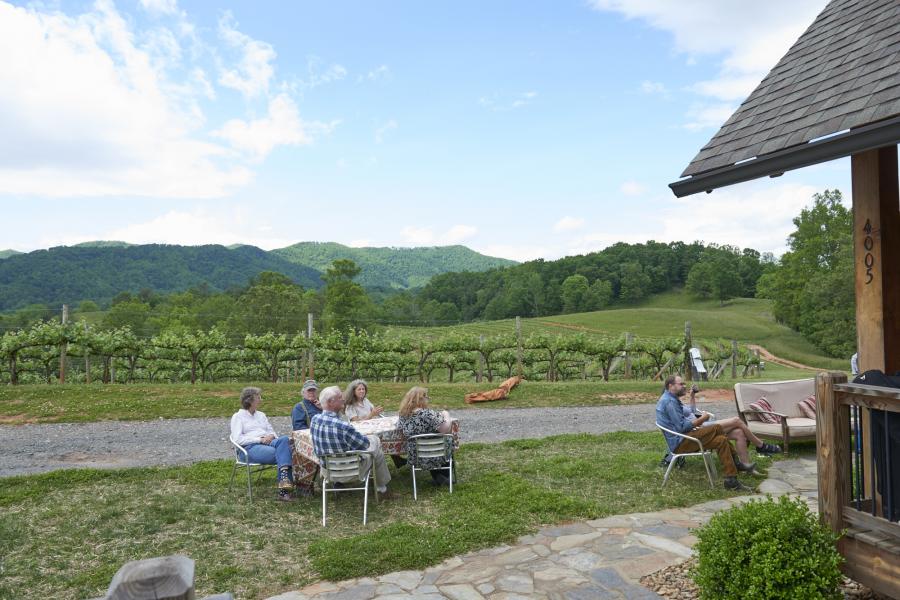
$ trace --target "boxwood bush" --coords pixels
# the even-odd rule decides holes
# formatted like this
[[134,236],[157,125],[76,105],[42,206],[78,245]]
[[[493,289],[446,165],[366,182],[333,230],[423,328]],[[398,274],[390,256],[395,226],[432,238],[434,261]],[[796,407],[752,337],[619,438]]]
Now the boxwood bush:
[[698,561],[693,576],[702,600],[726,598],[761,599],[825,599],[840,598],[841,573],[839,569],[842,559],[834,546],[838,536],[820,524],[802,500],[783,496],[778,499],[754,500],[714,515],[707,524],[696,531],[697,543],[695,547]]

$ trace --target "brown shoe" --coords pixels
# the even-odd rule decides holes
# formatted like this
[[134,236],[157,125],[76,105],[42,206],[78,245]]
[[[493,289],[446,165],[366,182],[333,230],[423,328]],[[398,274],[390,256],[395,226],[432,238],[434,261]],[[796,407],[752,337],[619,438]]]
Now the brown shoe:
[[397,500],[398,496],[389,489],[384,492],[379,492],[378,497],[380,501],[390,501]]

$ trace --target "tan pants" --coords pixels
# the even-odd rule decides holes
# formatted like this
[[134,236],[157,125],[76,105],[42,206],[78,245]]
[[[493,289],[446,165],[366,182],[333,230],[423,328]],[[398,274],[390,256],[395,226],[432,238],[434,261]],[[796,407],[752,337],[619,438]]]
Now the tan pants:
[[368,435],[370,443],[368,450],[372,455],[363,455],[363,464],[367,468],[373,465],[376,485],[379,492],[383,492],[391,479],[390,473],[385,461],[385,457],[381,445],[380,439],[374,435]]
[[[737,476],[737,471],[732,453],[732,448],[720,425],[714,424],[696,428],[686,434],[699,440],[703,445],[705,449],[715,450],[718,454],[720,462],[722,463],[725,477]],[[698,443],[685,439],[675,448],[674,453],[686,453],[699,451]]]

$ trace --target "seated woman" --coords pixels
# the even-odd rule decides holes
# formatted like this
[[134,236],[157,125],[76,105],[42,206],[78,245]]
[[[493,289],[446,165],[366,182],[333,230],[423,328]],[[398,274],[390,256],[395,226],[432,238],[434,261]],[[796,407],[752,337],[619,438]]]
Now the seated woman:
[[297,430],[308,429],[313,416],[322,412],[322,408],[319,402],[318,395],[318,386],[315,380],[309,379],[304,382],[301,391],[301,400],[292,408],[292,430]]
[[[420,387],[413,387],[406,394],[401,402],[399,412],[399,425],[404,435],[408,439],[415,435],[437,433],[449,433],[451,429],[451,418],[447,411],[438,412],[428,407],[429,400],[427,389]],[[447,471],[438,469],[449,466],[442,458],[416,460],[416,453],[415,444],[411,441],[407,441],[407,451],[409,462],[419,468],[429,469],[435,485],[448,485],[450,481]]]
[[374,406],[367,397],[368,386],[366,382],[360,378],[351,382],[344,393],[344,412],[346,416],[351,422],[367,420],[380,417],[384,409],[380,406]]
[[291,490],[293,486],[291,469],[292,461],[292,449],[288,436],[278,436],[264,413],[258,410],[261,400],[261,389],[256,387],[247,387],[242,390],[240,398],[241,408],[231,417],[230,436],[233,441],[247,450],[247,455],[250,462],[278,465],[278,473],[279,501],[293,501]]

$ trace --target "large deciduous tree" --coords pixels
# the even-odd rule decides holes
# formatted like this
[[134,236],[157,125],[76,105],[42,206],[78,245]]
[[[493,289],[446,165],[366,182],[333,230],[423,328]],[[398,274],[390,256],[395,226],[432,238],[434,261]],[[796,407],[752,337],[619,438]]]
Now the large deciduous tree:
[[334,261],[322,277],[325,282],[323,319],[326,329],[335,329],[341,331],[353,328],[359,327],[369,311],[370,300],[362,286],[352,280],[360,274],[360,268],[350,259],[340,259]]

